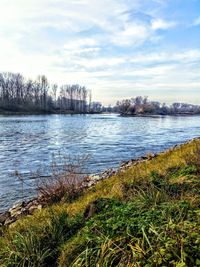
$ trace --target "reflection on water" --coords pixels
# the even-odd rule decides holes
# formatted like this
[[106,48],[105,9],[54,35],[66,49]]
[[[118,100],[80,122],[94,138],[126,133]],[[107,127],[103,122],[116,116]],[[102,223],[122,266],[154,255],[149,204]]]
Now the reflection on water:
[[15,178],[14,173],[17,170],[24,174],[28,182],[32,187],[27,187],[25,191],[26,198],[34,195],[34,181],[30,179],[30,171],[34,171],[43,165],[49,166],[53,154],[60,152],[67,155],[84,155],[86,154],[90,156],[86,166],[89,172],[98,172],[111,167],[116,167],[123,161],[143,155],[149,152],[158,152],[177,143],[181,143],[189,139],[200,135],[200,117],[196,116],[192,117],[158,117],[154,118],[140,117],[120,117],[114,114],[107,115],[76,115],[72,116],[64,115],[30,116],[24,116],[0,117],[0,210],[4,209],[10,205],[21,197],[21,189],[20,182]]

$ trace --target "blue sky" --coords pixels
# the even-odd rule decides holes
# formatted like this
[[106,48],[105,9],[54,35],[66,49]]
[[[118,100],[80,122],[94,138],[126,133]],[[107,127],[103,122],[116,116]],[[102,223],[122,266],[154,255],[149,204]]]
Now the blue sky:
[[194,0],[55,0],[0,0],[0,71],[20,72],[28,77],[35,78],[40,74],[45,74],[52,83],[65,84],[80,83],[93,91],[93,99],[101,101],[105,104],[113,104],[120,99],[133,97],[137,95],[147,95],[152,99],[168,103],[180,101],[200,104],[200,0]]

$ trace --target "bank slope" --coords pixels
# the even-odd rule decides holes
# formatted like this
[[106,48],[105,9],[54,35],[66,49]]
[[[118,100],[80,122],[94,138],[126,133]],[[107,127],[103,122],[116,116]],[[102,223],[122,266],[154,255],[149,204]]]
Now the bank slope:
[[179,267],[190,266],[200,266],[200,139],[195,139],[185,144],[166,151],[151,159],[138,162],[134,164],[129,168],[107,179],[100,181],[94,186],[86,190],[73,201],[57,204],[37,212],[33,215],[19,220],[8,229],[1,230],[0,247],[0,266],[57,266],[61,267],[76,266],[150,266],[175,266]]

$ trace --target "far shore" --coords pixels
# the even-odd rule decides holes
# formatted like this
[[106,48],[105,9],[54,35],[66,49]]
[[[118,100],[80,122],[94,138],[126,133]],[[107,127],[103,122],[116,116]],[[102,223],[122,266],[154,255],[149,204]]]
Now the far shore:
[[200,116],[200,114],[186,113],[179,113],[175,114],[120,114],[121,117],[150,117],[155,118],[160,117],[164,117],[168,116],[173,117],[179,117],[194,116]]
[[108,114],[115,114],[120,116],[121,117],[147,117],[154,118],[170,116],[171,117],[177,117],[196,116],[200,116],[200,114],[189,113],[185,113],[165,114],[121,114],[117,112],[97,112],[93,111],[87,112],[77,112],[69,110],[61,111],[56,110],[54,111],[18,111],[0,110],[0,116],[17,116],[36,115],[56,115],[54,114],[61,115],[84,115],[103,114],[101,115]]
[[101,114],[103,113],[95,112],[82,112],[66,111],[33,111],[35,112],[29,111],[18,111],[20,112],[12,111],[1,111],[0,109],[0,116],[17,116],[34,115],[56,115],[54,114],[60,115],[79,115],[96,114]]

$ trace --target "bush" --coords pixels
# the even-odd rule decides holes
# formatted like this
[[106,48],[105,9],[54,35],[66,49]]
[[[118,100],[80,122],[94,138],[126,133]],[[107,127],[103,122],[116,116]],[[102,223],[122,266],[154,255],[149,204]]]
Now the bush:
[[84,176],[83,164],[87,158],[86,156],[80,157],[74,157],[72,158],[59,155],[59,158],[53,158],[50,170],[47,172],[52,174],[48,177],[40,176],[38,173],[37,182],[37,190],[39,194],[44,201],[49,204],[54,203],[61,201],[72,201],[76,199],[81,194],[83,190],[82,183]]

